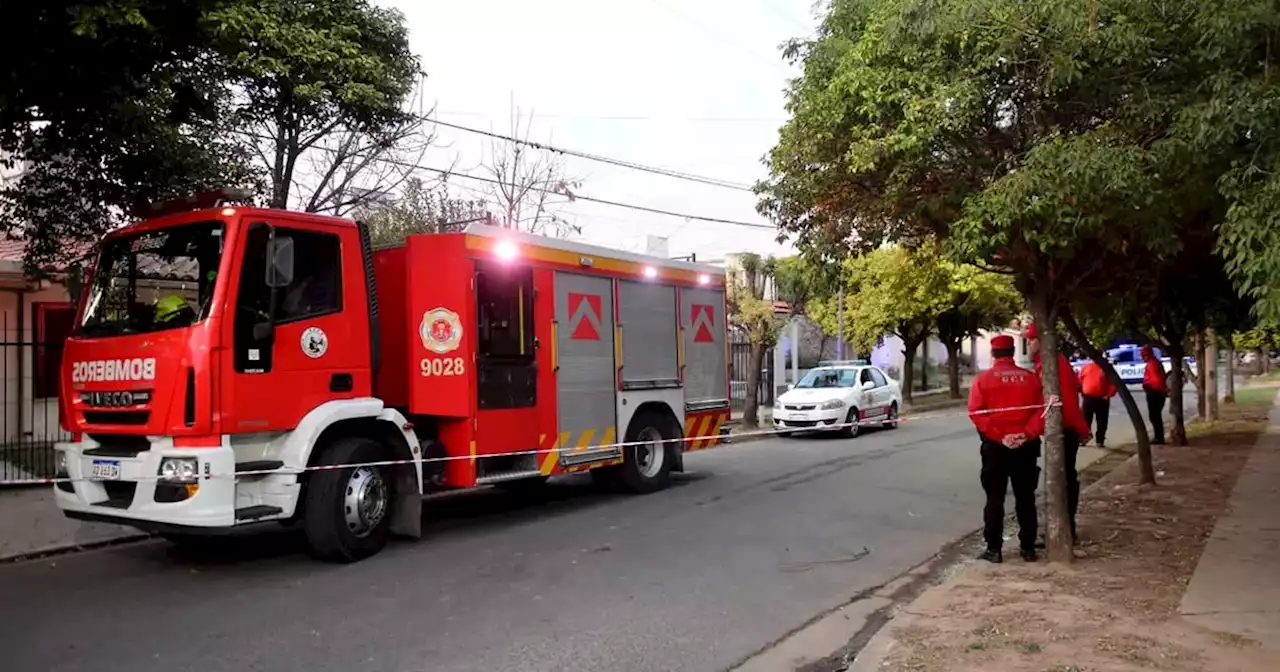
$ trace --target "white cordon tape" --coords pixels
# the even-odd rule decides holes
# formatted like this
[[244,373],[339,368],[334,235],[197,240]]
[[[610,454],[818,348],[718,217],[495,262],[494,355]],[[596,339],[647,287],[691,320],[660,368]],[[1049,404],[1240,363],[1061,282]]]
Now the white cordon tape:
[[[390,466],[463,460],[473,460],[479,458],[528,456],[552,453],[573,453],[575,457],[629,446],[692,442],[709,439],[723,439],[721,434],[655,441],[618,442],[580,448],[557,448],[476,455],[456,455],[430,458],[390,460],[267,470],[243,471],[232,474],[216,473],[200,476],[197,480],[202,481],[218,478],[234,478],[258,475],[297,475],[305,472],[354,468]],[[1049,408],[1062,405],[1055,398],[1046,404],[987,409],[971,413],[967,411],[952,413],[928,413],[917,416],[901,416],[892,422],[901,422],[976,415],[980,415],[1036,409],[1042,409],[1042,415],[1047,414]],[[795,427],[737,433],[730,435],[730,439],[775,435],[807,431],[819,431],[859,426],[884,426],[889,420],[868,421],[856,420],[852,422],[801,428]],[[69,478],[0,479],[0,485],[35,485],[80,482],[97,482],[117,480],[87,477]],[[162,480],[159,475],[134,478],[127,482]]]

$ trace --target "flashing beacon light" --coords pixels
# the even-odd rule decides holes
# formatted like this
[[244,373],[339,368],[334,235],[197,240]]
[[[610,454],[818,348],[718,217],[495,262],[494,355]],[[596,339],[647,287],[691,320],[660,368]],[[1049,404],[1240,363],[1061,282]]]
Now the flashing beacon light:
[[657,269],[651,266],[646,266],[643,270],[643,275],[647,278],[656,278],[658,274]]
[[235,215],[236,211],[235,208],[227,207],[221,210],[221,215],[225,217],[229,217]]
[[710,276],[704,273],[703,274],[699,274],[698,279],[698,283],[701,285],[705,285],[710,284],[711,280]]
[[497,243],[495,247],[495,253],[502,261],[513,261],[518,255],[518,251],[516,245],[510,241],[502,240]]

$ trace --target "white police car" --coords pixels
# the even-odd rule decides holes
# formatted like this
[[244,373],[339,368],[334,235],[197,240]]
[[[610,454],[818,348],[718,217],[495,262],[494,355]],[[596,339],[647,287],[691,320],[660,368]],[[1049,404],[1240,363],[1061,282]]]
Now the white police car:
[[776,399],[772,412],[775,429],[784,437],[794,432],[825,431],[836,431],[847,437],[855,436],[870,423],[878,424],[885,428],[893,428],[897,426],[902,403],[899,383],[886,375],[880,369],[861,360],[849,362],[825,362],[817,368],[811,370],[795,385]]

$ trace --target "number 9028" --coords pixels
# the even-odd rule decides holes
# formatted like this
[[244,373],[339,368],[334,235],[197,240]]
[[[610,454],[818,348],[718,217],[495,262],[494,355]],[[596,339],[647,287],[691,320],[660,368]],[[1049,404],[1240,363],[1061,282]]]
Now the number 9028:
[[465,372],[464,360],[460,357],[453,357],[451,358],[425,358],[420,361],[420,371],[422,376],[428,377],[451,376],[462,376]]

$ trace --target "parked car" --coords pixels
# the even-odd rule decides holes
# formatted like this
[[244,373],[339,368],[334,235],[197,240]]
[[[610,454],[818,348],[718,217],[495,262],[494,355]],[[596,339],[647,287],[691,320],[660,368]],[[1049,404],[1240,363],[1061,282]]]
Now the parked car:
[[785,437],[793,432],[836,431],[847,437],[854,437],[869,423],[877,423],[886,428],[896,428],[902,403],[900,385],[877,367],[862,362],[838,363],[825,364],[811,370],[795,385],[776,399],[772,413],[775,428]]

